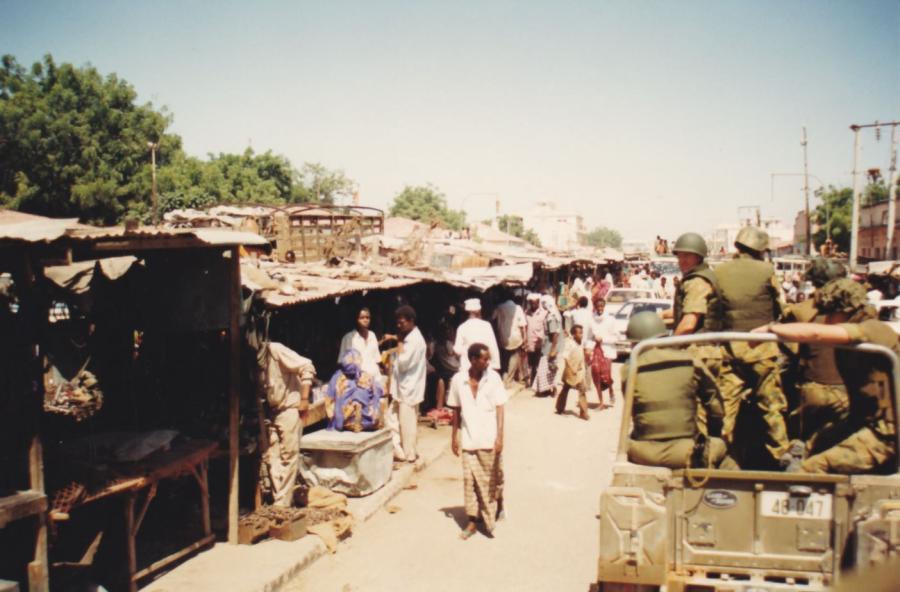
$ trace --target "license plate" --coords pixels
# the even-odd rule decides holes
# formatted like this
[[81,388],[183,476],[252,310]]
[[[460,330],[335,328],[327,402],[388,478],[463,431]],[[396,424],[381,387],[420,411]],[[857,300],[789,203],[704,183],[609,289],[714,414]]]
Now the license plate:
[[832,519],[832,496],[828,494],[818,494],[814,493],[807,496],[790,496],[788,492],[779,492],[767,491],[761,493],[761,515],[766,517],[785,518]]

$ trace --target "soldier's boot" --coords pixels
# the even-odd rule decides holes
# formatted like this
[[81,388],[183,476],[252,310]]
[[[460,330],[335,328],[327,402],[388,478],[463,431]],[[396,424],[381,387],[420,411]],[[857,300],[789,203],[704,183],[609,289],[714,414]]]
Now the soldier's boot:
[[790,443],[786,452],[780,457],[780,464],[784,471],[789,473],[802,472],[802,464],[807,456],[807,448],[805,443],[800,440],[793,440]]

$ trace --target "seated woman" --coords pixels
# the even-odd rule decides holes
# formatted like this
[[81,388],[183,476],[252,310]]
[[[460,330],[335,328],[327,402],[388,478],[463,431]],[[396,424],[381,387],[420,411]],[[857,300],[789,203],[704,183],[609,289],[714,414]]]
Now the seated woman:
[[345,430],[358,431],[379,429],[383,423],[380,405],[383,389],[371,374],[362,370],[362,356],[356,349],[349,349],[342,355],[339,367],[330,380],[328,385],[326,403],[326,411],[330,419],[328,429],[341,431]]
[[[702,468],[739,469],[738,465],[728,456],[725,442],[718,436],[721,430],[722,410],[720,398],[715,382],[704,366],[685,349],[651,349],[639,355],[633,404],[632,419],[633,427],[629,443],[628,460],[637,464],[666,467],[671,469]],[[645,311],[632,316],[627,327],[627,337],[634,342],[665,335],[666,329],[662,320],[655,312]],[[627,375],[626,365],[623,369],[623,386]]]

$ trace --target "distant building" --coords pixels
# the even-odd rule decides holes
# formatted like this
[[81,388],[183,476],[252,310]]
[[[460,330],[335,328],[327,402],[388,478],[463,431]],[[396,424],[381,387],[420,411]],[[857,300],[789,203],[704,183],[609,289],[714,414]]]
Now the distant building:
[[[706,237],[709,253],[713,255],[722,254],[730,254],[735,252],[734,243],[741,228],[755,222],[755,220],[745,220],[741,223],[719,225]],[[760,220],[760,227],[768,233],[770,241],[770,248],[774,254],[791,254],[794,231],[778,218],[765,218]]]
[[890,250],[887,249],[887,237],[888,203],[885,202],[860,208],[860,217],[857,255],[859,259],[868,260],[896,260],[900,251],[900,238],[897,226],[897,222],[900,217],[900,208],[895,212],[893,244]]
[[567,250],[575,248],[580,245],[584,232],[584,226],[581,214],[557,210],[554,202],[539,202],[535,208],[523,215],[523,224],[526,229],[532,229],[537,235],[544,248],[555,250]]

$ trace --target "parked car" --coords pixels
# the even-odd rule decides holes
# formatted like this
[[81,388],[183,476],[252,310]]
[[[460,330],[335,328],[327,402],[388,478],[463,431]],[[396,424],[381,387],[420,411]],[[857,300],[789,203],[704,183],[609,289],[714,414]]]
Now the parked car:
[[606,312],[612,314],[616,314],[625,303],[633,299],[642,298],[646,299],[653,298],[654,294],[651,290],[624,288],[613,288],[607,293],[606,300]]
[[628,323],[632,315],[645,311],[652,311],[657,313],[672,308],[673,303],[670,299],[647,298],[637,298],[629,301],[623,305],[615,315],[615,327],[617,334],[616,348],[618,356],[628,355],[631,351],[631,343],[627,340],[626,333]]

